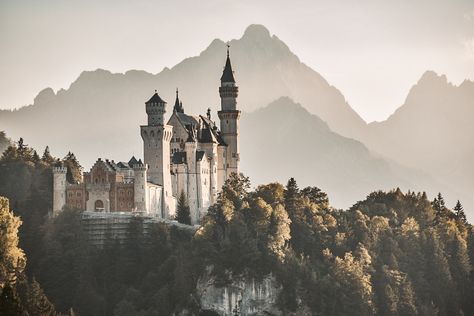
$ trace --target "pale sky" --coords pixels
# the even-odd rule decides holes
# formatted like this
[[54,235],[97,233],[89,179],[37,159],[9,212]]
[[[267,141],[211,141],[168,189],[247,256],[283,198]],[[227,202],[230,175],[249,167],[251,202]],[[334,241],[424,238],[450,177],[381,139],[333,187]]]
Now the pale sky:
[[158,1],[142,0],[126,1],[120,0],[82,1],[66,0],[10,0],[0,0],[0,108],[14,108],[31,103],[39,91],[50,86],[56,91],[61,88],[68,88],[83,70],[105,69],[116,72],[138,69],[156,73],[204,50],[215,37],[224,40],[240,38],[248,24],[262,24],[286,43],[301,60],[319,73],[342,92],[350,104],[366,121],[383,120],[402,104],[411,86],[416,83],[426,69],[445,74],[452,83],[458,84],[467,78],[474,79],[474,0],[396,0],[323,1],[211,0],[190,1],[176,0]]

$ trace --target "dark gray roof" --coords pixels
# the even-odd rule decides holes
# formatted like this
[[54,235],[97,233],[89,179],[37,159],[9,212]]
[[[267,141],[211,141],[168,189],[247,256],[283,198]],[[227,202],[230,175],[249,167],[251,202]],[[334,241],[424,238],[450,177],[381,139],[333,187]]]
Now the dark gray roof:
[[175,104],[173,110],[174,112],[183,113],[184,113],[184,109],[182,103],[179,99],[178,93],[178,89],[176,89],[176,97]]
[[204,151],[197,151],[196,154],[196,161],[200,161],[206,156]]
[[115,171],[119,168],[118,167],[114,162],[107,159],[106,160],[105,162],[108,167],[114,171]]
[[121,169],[130,169],[134,166],[130,166],[128,163],[124,162],[120,162],[116,165]]
[[179,164],[186,163],[186,153],[184,152],[175,152],[172,157],[172,163],[175,164]]
[[134,165],[138,164],[138,162],[134,156],[131,156],[133,157],[129,160],[128,165],[132,167],[132,169]]
[[214,122],[208,118],[203,116],[200,116],[204,124],[203,128],[200,134],[201,134],[201,138],[199,141],[203,143],[215,142],[219,144],[220,145],[226,145],[226,144],[222,138],[218,129]]
[[176,112],[178,113],[175,113],[180,122],[186,127],[188,125],[198,125],[198,120],[194,117],[190,115],[188,115],[184,113]]
[[234,80],[233,72],[230,60],[229,55],[227,55],[226,63],[224,68],[223,73],[221,77],[221,82],[228,82],[235,83],[235,78]]
[[166,103],[165,101],[161,99],[161,98],[157,93],[155,90],[155,94],[146,102],[145,103],[145,104],[154,103]]

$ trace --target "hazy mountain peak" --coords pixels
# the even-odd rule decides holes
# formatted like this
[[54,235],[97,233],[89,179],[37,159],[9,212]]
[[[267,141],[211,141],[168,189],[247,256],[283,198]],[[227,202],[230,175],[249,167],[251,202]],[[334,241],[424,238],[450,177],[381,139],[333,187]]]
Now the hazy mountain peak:
[[447,78],[445,75],[438,75],[435,71],[429,70],[427,71],[425,71],[425,72],[419,80],[418,83],[419,85],[424,84],[430,84],[435,82],[440,83],[446,84],[448,83]]
[[48,87],[39,92],[37,96],[36,96],[34,100],[34,104],[41,104],[50,102],[54,99],[55,95],[55,93],[53,89],[49,87]]
[[263,40],[268,39],[266,40],[271,39],[271,36],[269,30],[264,26],[260,24],[250,24],[246,29],[243,35],[242,39]]

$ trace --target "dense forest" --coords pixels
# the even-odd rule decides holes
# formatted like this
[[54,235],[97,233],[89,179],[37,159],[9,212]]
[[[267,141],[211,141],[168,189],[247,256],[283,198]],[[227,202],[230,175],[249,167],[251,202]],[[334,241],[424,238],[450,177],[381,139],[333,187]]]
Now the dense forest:
[[441,193],[431,202],[424,193],[402,192],[398,189],[388,192],[374,192],[347,210],[332,209],[325,193],[316,187],[299,188],[295,180],[291,178],[286,185],[272,183],[252,189],[248,177],[235,175],[228,180],[219,195],[217,203],[211,206],[200,227],[196,232],[165,224],[154,224],[148,234],[144,234],[140,216],[130,222],[126,241],[121,244],[109,236],[101,249],[91,247],[83,230],[80,211],[65,210],[55,218],[48,218],[52,198],[51,167],[61,162],[68,166],[68,176],[71,181],[82,171],[80,165],[71,152],[61,160],[51,157],[47,147],[41,157],[21,140],[5,151],[0,159],[0,194],[10,199],[11,213],[5,198],[1,200],[0,285],[2,289],[1,306],[25,315],[54,315],[59,312],[80,315],[171,315],[175,313],[194,315],[204,314],[197,298],[196,285],[204,274],[210,272],[223,287],[237,275],[260,279],[272,274],[281,286],[277,302],[279,310],[285,315],[474,315],[474,275],[471,268],[474,258],[474,232],[459,201],[452,209],[446,206]]

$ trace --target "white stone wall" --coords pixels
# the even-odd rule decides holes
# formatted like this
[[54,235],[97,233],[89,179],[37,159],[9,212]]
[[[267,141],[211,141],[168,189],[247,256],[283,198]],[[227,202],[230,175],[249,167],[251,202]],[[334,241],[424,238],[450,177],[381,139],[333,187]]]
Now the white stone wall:
[[173,134],[172,139],[170,144],[171,152],[171,156],[174,152],[179,151],[183,151],[184,149],[184,144],[187,140],[188,136],[188,133],[179,120],[175,114],[174,112],[173,114],[169,120],[167,124],[173,126]]
[[201,218],[203,217],[211,203],[211,199],[210,176],[210,162],[205,156],[201,161],[197,162],[197,173],[198,195],[199,199],[198,208],[196,216],[196,223],[199,223]]
[[66,178],[67,168],[63,167],[54,167],[53,170],[53,215],[57,215],[63,208],[66,204],[66,187],[67,183]]
[[199,201],[200,197],[198,196],[197,177],[196,153],[197,149],[197,142],[186,142],[185,145],[186,156],[188,172],[187,175],[187,194],[188,202],[190,209],[192,224],[198,223],[199,215]]
[[217,171],[217,191],[220,191],[226,180],[227,173],[226,172],[226,153],[227,147],[223,146],[218,146],[218,150]]
[[163,190],[162,186],[157,185],[152,183],[146,183],[146,199],[147,215],[156,216],[162,218],[166,218],[166,214],[163,212],[162,205],[163,205],[162,198],[162,194]]
[[147,204],[148,199],[147,178],[147,166],[145,165],[140,166],[136,165],[138,166],[134,166],[134,208],[140,212],[149,213],[148,202]]
[[218,161],[219,157],[218,150],[218,145],[215,143],[208,143],[204,144],[201,144],[201,150],[205,151],[207,156],[211,159],[209,167],[209,177],[210,187],[209,185],[210,193],[210,204],[216,203],[217,197],[217,192],[222,187],[218,187]]

